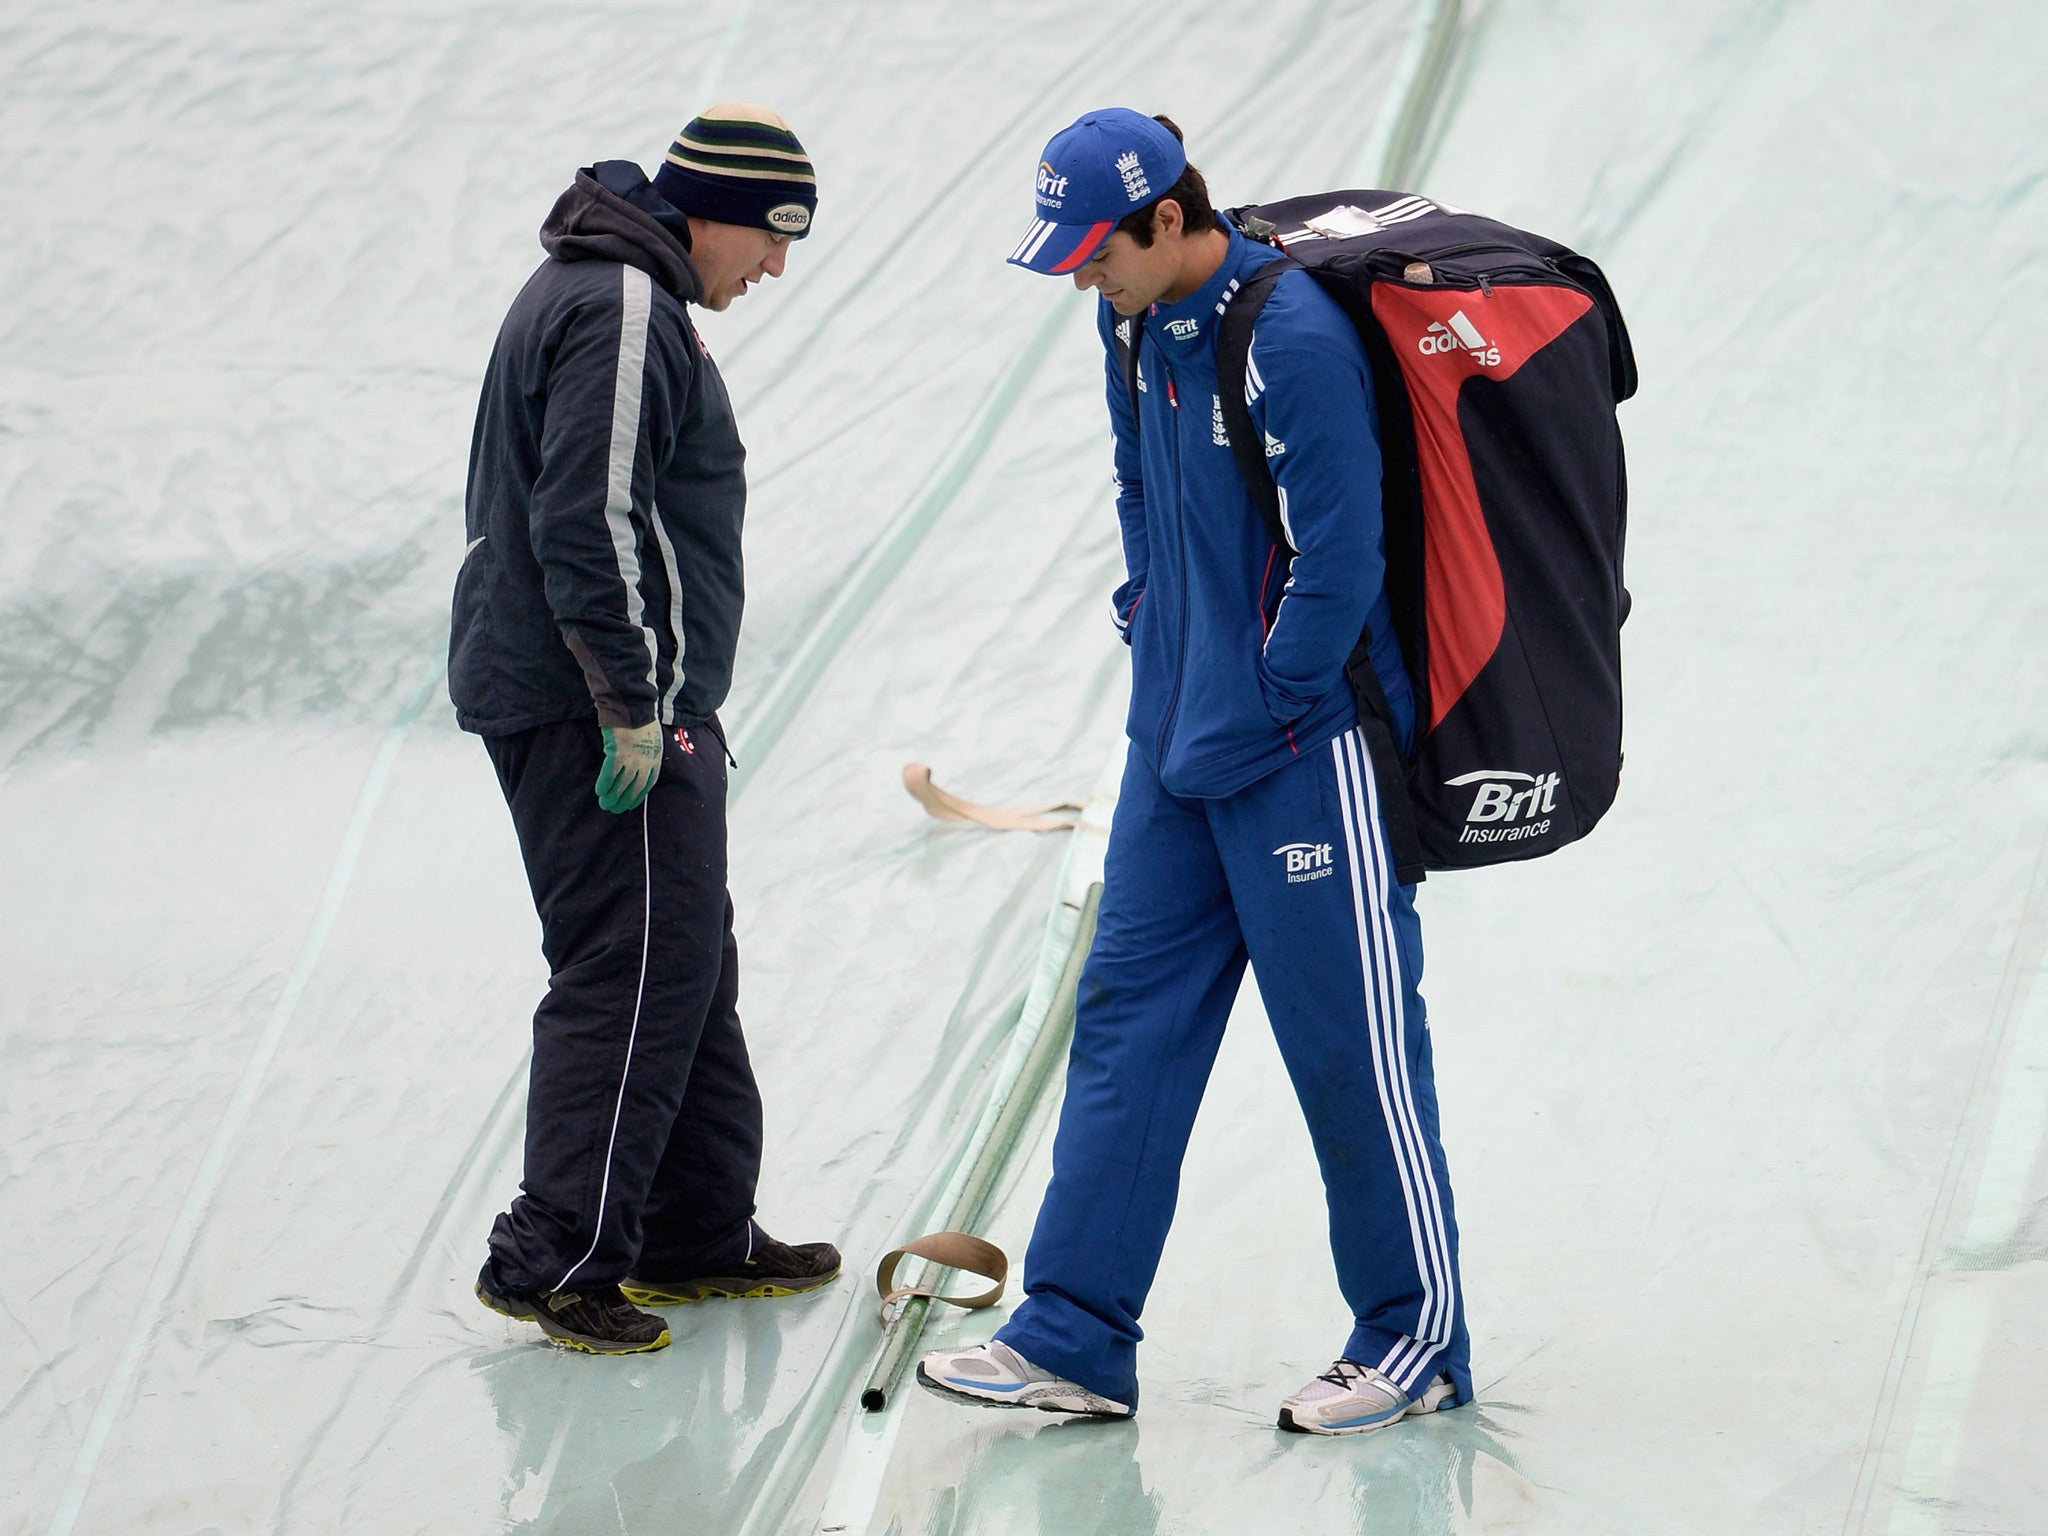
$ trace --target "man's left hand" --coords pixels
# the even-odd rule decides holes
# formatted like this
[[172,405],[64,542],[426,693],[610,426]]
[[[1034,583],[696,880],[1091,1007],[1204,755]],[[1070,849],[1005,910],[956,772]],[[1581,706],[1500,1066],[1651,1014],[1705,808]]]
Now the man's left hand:
[[662,755],[662,726],[658,720],[636,727],[601,727],[604,744],[604,759],[595,787],[600,807],[618,815],[641,805],[658,777]]

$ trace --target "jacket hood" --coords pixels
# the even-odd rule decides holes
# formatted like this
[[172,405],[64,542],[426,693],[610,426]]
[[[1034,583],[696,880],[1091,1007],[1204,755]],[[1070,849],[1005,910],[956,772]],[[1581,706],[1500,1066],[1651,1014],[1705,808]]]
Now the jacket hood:
[[604,260],[628,264],[647,272],[654,281],[685,302],[702,302],[702,281],[690,257],[687,220],[655,192],[638,165],[629,161],[606,161],[578,171],[572,186],[560,195],[540,229],[540,241],[547,254],[561,261]]

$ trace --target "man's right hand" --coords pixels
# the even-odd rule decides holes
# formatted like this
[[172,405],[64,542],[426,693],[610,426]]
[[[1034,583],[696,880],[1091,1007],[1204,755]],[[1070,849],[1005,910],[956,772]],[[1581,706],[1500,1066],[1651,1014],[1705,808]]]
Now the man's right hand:
[[641,805],[658,777],[662,754],[662,726],[658,720],[636,727],[601,727],[605,757],[595,787],[600,807],[618,815]]

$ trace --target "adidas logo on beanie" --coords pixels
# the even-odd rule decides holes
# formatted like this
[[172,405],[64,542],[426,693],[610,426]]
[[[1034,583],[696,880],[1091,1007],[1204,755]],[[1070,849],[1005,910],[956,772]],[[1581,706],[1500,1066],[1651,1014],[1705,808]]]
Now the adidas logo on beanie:
[[815,171],[801,143],[778,114],[755,103],[724,103],[712,107],[690,121],[675,140],[652,181],[656,191],[679,211],[716,222],[768,229],[793,239],[807,235],[816,202]]

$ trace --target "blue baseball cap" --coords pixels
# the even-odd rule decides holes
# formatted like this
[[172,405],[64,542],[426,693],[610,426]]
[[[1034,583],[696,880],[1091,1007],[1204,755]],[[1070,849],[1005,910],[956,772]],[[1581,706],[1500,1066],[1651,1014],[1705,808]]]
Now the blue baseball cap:
[[1188,162],[1181,142],[1153,117],[1125,108],[1106,108],[1087,113],[1049,140],[1036,171],[1036,219],[1007,261],[1050,276],[1071,273],[1087,260],[1127,214],[1163,195],[1179,179]]

